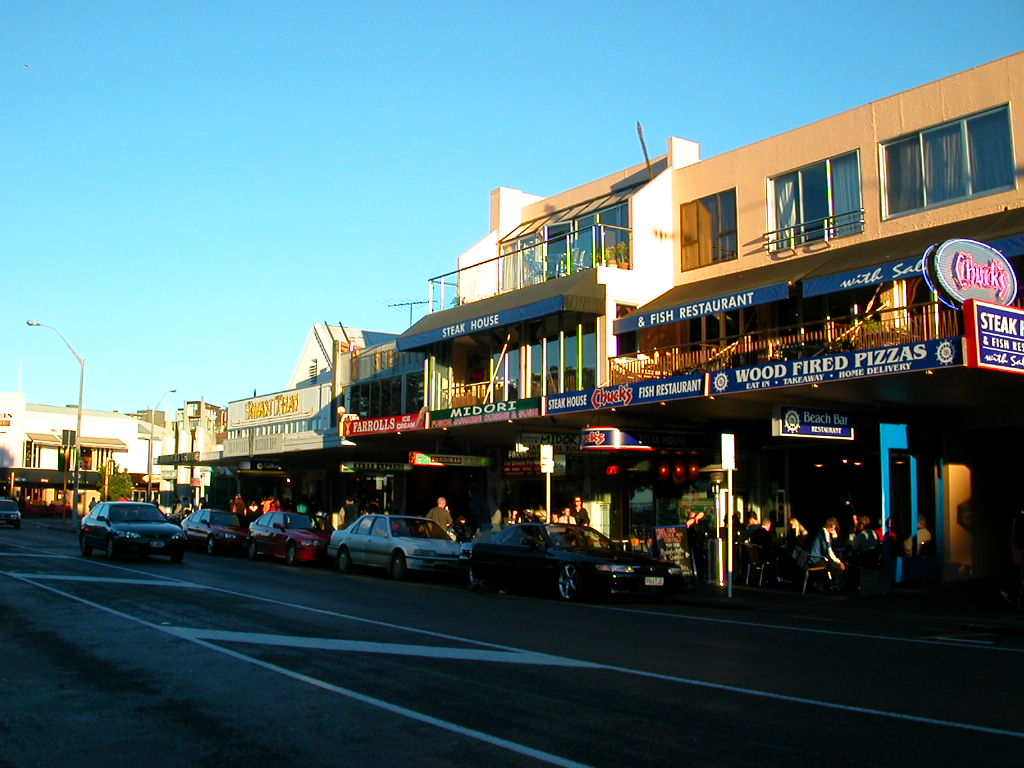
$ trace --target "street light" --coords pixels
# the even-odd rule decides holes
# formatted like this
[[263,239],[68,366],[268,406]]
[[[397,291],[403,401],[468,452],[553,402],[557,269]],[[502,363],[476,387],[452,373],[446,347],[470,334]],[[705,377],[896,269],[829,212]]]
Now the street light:
[[[43,327],[48,328],[56,333],[64,343],[79,363],[80,367],[79,393],[77,411],[77,421],[74,448],[74,470],[75,474],[73,488],[73,514],[78,514],[81,466],[80,457],[83,401],[85,366],[85,360],[77,352],[58,329],[52,326],[30,320],[25,323],[32,327]],[[69,519],[69,523],[74,521]]]
[[164,397],[168,394],[176,392],[176,389],[170,389],[162,394],[158,400],[155,407],[149,409],[149,422],[150,424],[149,433],[148,466],[147,479],[147,501],[151,501],[153,496],[152,484],[153,458],[153,443],[155,427],[155,418],[154,413],[160,406]]

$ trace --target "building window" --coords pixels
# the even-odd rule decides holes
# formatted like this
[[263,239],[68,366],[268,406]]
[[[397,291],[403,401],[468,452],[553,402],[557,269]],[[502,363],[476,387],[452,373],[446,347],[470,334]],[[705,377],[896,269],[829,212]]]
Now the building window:
[[863,215],[858,152],[854,151],[771,179],[771,190],[773,202],[774,230],[768,233],[769,250],[792,248],[808,242],[825,240],[863,232]]
[[682,257],[682,270],[687,270],[737,258],[736,203],[735,188],[681,205]]
[[883,177],[885,181],[885,214],[891,216],[1014,188],[1014,172],[1008,107],[1003,107],[934,127],[882,145]]

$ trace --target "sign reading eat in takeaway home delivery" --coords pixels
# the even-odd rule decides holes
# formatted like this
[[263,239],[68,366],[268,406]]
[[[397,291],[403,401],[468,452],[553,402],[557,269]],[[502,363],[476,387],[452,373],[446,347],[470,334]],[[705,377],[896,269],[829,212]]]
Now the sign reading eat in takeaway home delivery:
[[967,346],[967,367],[989,369],[1024,374],[1024,311],[1014,308],[971,299],[965,303],[964,312]]

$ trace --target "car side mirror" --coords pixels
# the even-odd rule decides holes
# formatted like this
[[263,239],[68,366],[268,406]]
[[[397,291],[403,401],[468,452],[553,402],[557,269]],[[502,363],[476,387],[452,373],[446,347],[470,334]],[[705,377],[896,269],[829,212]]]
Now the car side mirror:
[[283,524],[279,523],[274,523],[272,527],[275,529],[280,530],[285,530],[285,526]]
[[101,515],[96,518],[98,522],[109,522],[108,517],[103,515]]

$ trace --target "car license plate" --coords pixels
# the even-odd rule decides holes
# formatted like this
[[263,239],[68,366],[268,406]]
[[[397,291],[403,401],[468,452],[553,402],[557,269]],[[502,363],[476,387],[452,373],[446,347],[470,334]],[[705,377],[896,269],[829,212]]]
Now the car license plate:
[[160,548],[164,547],[164,542],[160,541],[154,541],[149,544],[153,548]]
[[644,580],[644,586],[664,586],[664,577],[657,577],[647,576]]

